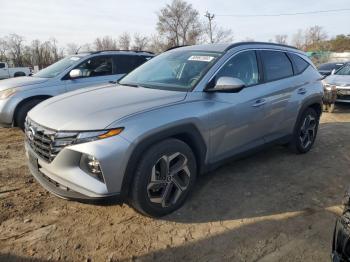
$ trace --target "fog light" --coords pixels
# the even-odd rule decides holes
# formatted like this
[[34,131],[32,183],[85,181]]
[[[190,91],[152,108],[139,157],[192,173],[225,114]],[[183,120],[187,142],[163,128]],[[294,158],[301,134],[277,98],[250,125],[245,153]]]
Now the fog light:
[[95,178],[102,182],[104,182],[104,178],[103,177],[101,168],[100,163],[94,156],[83,154],[81,158],[80,165],[82,169],[83,170]]

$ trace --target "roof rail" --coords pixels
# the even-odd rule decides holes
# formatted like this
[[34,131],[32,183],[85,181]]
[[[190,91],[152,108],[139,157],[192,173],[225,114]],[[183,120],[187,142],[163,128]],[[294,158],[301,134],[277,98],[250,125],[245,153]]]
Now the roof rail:
[[154,54],[153,52],[140,50],[126,50],[116,49],[112,49],[110,50],[104,50],[96,51],[92,51],[91,54],[95,54],[105,52],[111,52],[115,51],[130,52],[141,53],[145,53]]
[[240,42],[234,43],[228,46],[225,50],[226,51],[227,51],[235,47],[243,45],[251,45],[258,44],[263,45],[280,46],[294,49],[299,50],[296,47],[283,44],[280,44],[268,42],[257,42],[252,41],[248,42]]
[[164,51],[164,52],[179,48],[189,46],[191,45],[180,45],[178,46],[174,46],[169,48]]

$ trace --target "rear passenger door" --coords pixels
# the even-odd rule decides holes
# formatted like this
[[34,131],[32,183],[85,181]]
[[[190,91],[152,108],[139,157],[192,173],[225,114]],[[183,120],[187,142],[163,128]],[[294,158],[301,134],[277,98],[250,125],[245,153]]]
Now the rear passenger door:
[[293,92],[296,87],[296,82],[295,84],[292,62],[286,52],[273,50],[260,50],[259,55],[262,62],[263,70],[263,83],[260,89],[264,89],[267,95],[265,96],[266,104],[266,113],[264,121],[265,121],[269,128],[265,137],[265,143],[282,137],[288,134],[291,124],[287,118],[287,111],[290,105],[290,99]]

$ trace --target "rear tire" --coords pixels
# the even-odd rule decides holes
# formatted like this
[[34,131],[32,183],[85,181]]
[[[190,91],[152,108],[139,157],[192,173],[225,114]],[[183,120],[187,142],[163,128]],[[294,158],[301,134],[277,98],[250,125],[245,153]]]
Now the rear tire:
[[140,213],[153,217],[160,217],[169,214],[182,206],[192,189],[196,179],[196,159],[190,147],[182,141],[175,139],[167,139],[149,148],[143,155],[137,167],[133,180],[130,197],[130,204]]
[[16,113],[14,124],[18,127],[24,131],[24,126],[26,117],[28,112],[38,104],[44,100],[42,99],[35,99],[28,101],[21,105],[20,106]]
[[302,114],[294,129],[293,137],[289,145],[290,149],[295,153],[300,154],[307,153],[312,147],[315,141],[317,134],[319,122],[319,116],[316,111],[312,108],[307,108]]

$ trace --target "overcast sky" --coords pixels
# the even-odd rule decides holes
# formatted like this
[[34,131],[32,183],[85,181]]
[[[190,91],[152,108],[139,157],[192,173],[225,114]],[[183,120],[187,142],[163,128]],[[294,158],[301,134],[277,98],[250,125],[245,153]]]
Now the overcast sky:
[[[155,33],[157,18],[157,12],[172,0],[48,0],[0,0],[0,37],[13,33],[24,36],[27,41],[35,39],[45,40],[51,37],[56,38],[61,46],[72,41],[79,44],[91,42],[97,37],[107,35],[115,37],[126,31],[132,34],[137,32],[147,35]],[[315,25],[323,26],[330,37],[339,34],[350,34],[350,12],[328,13],[308,15],[277,17],[256,17],[242,18],[219,16],[228,14],[272,14],[346,8],[350,8],[350,0],[270,0],[266,1],[258,0],[188,0],[200,13],[202,19],[206,10],[218,15],[215,20],[218,24],[233,31],[235,40],[243,40],[247,38],[252,38],[258,41],[267,41],[274,38],[275,34],[286,34],[291,35],[300,29]]]

